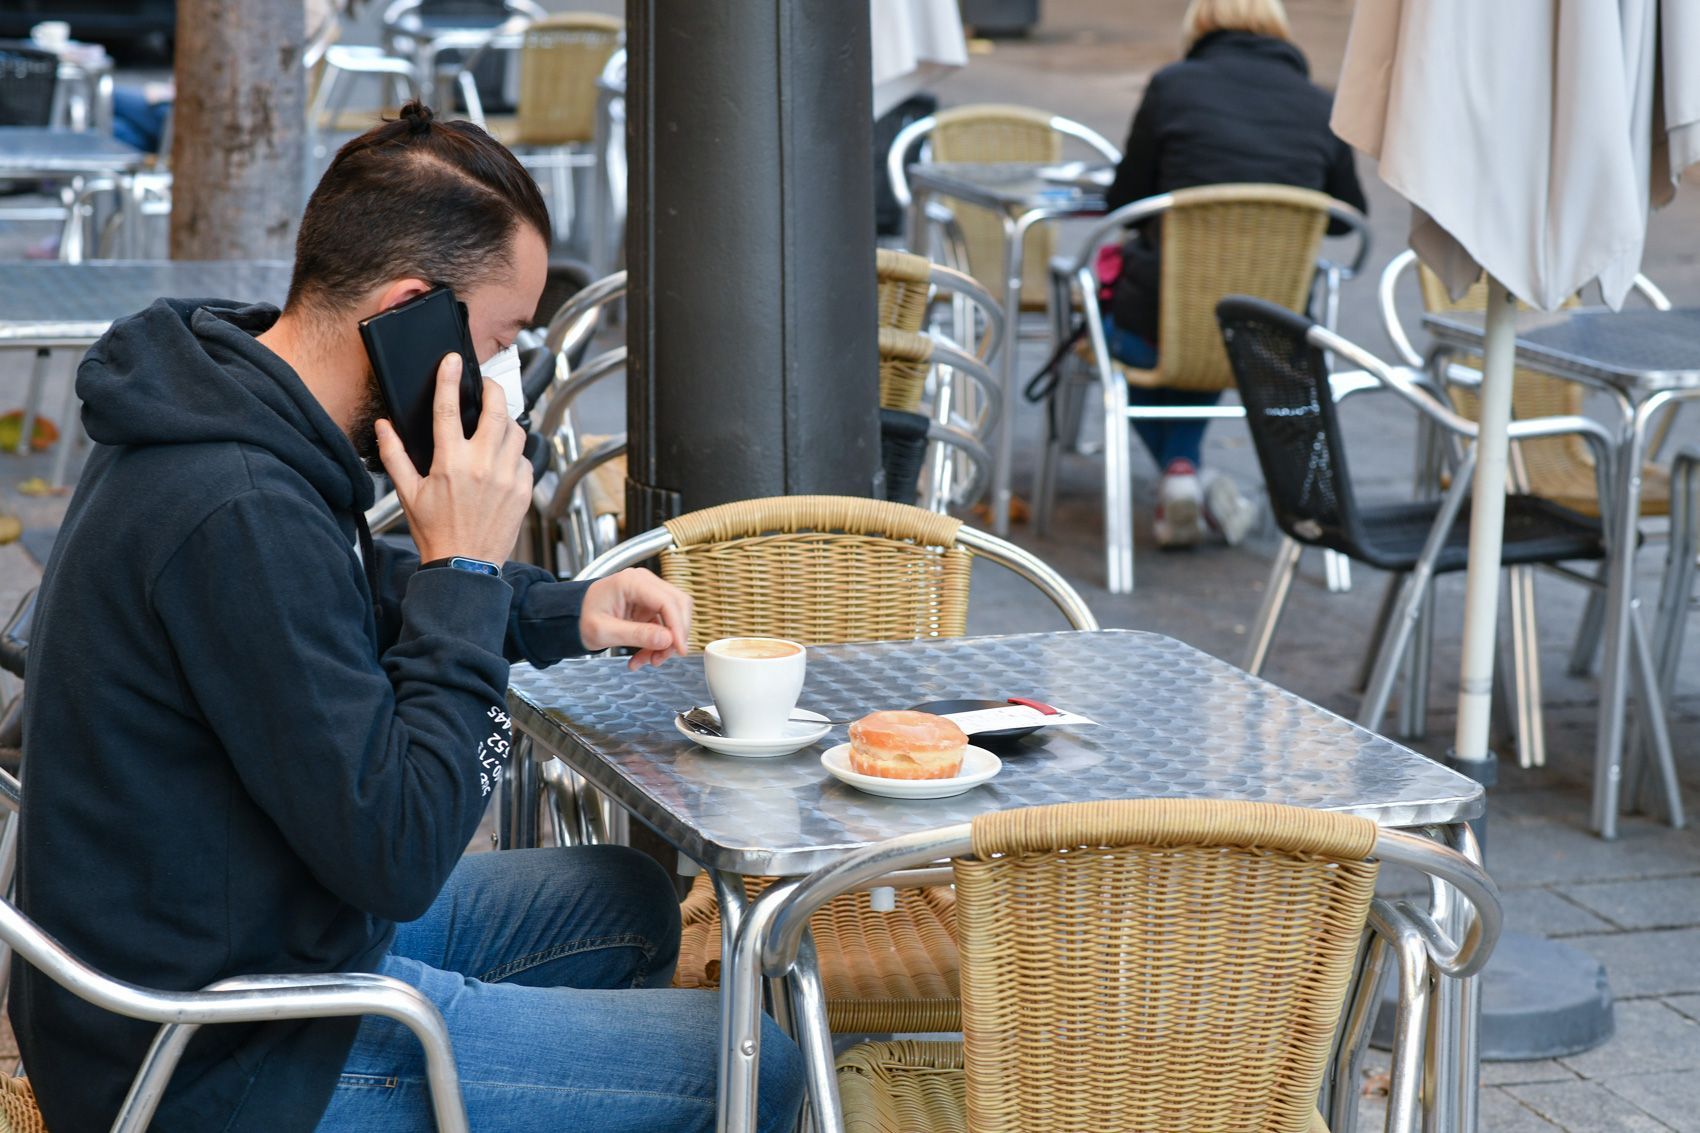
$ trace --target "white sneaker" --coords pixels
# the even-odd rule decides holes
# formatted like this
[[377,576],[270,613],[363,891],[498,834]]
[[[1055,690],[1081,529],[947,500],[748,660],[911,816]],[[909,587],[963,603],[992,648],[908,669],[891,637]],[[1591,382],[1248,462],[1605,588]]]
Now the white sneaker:
[[1195,468],[1189,461],[1175,460],[1169,464],[1160,483],[1154,519],[1154,530],[1157,543],[1163,547],[1181,547],[1197,545],[1203,533],[1203,489]]
[[1221,533],[1228,545],[1237,546],[1244,540],[1259,517],[1259,507],[1257,503],[1243,495],[1231,477],[1218,473],[1205,488],[1204,511],[1206,520]]

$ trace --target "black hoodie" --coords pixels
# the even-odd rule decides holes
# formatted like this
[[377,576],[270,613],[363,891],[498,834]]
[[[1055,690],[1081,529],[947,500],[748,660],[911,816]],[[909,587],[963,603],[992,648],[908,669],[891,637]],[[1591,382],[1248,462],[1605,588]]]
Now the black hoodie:
[[[1199,38],[1183,60],[1159,70],[1150,80],[1135,116],[1106,204],[1112,209],[1158,193],[1202,185],[1238,182],[1274,183],[1323,191],[1361,210],[1367,209],[1350,148],[1329,129],[1332,95],[1309,82],[1307,62],[1297,47],[1285,40],[1239,31],[1217,31]],[[1124,267],[1113,296],[1111,313],[1117,325],[1157,344],[1160,277],[1159,224],[1149,223],[1124,249]]]
[[[289,366],[254,339],[278,317],[275,308],[165,299],[112,328],[81,363],[77,385],[93,450],[45,572],[31,641],[24,722],[27,763],[19,893],[25,912],[78,956],[108,974],[153,988],[193,990],[230,975],[375,969],[399,922],[425,912],[475,832],[510,736],[504,706],[510,659],[547,663],[581,650],[576,621],[584,588],[514,564],[499,578],[443,569],[416,572],[417,559],[380,546],[359,554],[373,485],[352,445]],[[165,1130],[312,1130],[329,1100],[357,1020],[204,1027],[175,1075],[153,1128]],[[49,1129],[107,1129],[157,1028],[91,1007],[18,962],[9,1012]]]

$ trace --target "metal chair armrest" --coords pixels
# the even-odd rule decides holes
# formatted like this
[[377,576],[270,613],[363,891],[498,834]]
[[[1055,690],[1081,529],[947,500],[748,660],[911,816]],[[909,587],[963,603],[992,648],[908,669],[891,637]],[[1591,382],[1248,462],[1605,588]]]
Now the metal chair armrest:
[[1399,831],[1383,830],[1379,832],[1375,853],[1382,861],[1416,868],[1450,887],[1471,905],[1474,915],[1463,941],[1452,941],[1433,918],[1429,910],[1417,908],[1406,902],[1399,902],[1396,907],[1422,935],[1427,944],[1432,964],[1444,975],[1463,979],[1483,969],[1501,933],[1503,912],[1497,885],[1481,866],[1456,851],[1427,838]]
[[577,581],[594,580],[641,563],[658,555],[673,545],[672,534],[664,527],[656,527],[645,533],[630,538],[598,556],[583,568],[574,576]]
[[132,1016],[165,1023],[148,1051],[114,1124],[115,1133],[138,1133],[148,1127],[170,1077],[191,1037],[202,1024],[373,1015],[391,1018],[412,1030],[425,1049],[428,1081],[439,1130],[443,1133],[466,1133],[469,1129],[459,1086],[452,1046],[446,1025],[436,1006],[415,987],[390,977],[367,973],[241,976],[215,983],[199,993],[155,993],[158,997],[182,1002],[182,1006]]
[[0,632],[0,668],[21,679],[25,676],[28,647],[28,638],[37,599],[37,589],[32,587],[22,597]]
[[1378,305],[1383,327],[1401,363],[1414,368],[1423,365],[1423,357],[1412,342],[1397,314],[1396,291],[1400,277],[1416,263],[1417,257],[1413,251],[1406,249],[1392,259],[1382,273],[1377,288]]

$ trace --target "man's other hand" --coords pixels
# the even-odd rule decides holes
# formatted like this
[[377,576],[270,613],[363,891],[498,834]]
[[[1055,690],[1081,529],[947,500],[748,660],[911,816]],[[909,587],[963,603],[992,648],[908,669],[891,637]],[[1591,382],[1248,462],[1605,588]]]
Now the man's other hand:
[[584,596],[580,614],[580,637],[587,650],[594,652],[621,646],[637,650],[627,666],[634,670],[645,664],[658,665],[670,657],[686,654],[693,600],[687,594],[643,568],[631,568],[593,582]]

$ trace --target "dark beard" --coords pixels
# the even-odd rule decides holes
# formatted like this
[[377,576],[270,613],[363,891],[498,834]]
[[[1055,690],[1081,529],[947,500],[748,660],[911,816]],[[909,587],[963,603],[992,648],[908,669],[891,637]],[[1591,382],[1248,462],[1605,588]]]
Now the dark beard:
[[378,419],[387,416],[387,410],[374,372],[368,365],[363,397],[353,416],[350,428],[350,438],[358,455],[368,470],[374,474],[384,474],[384,469],[379,452],[375,424]]

